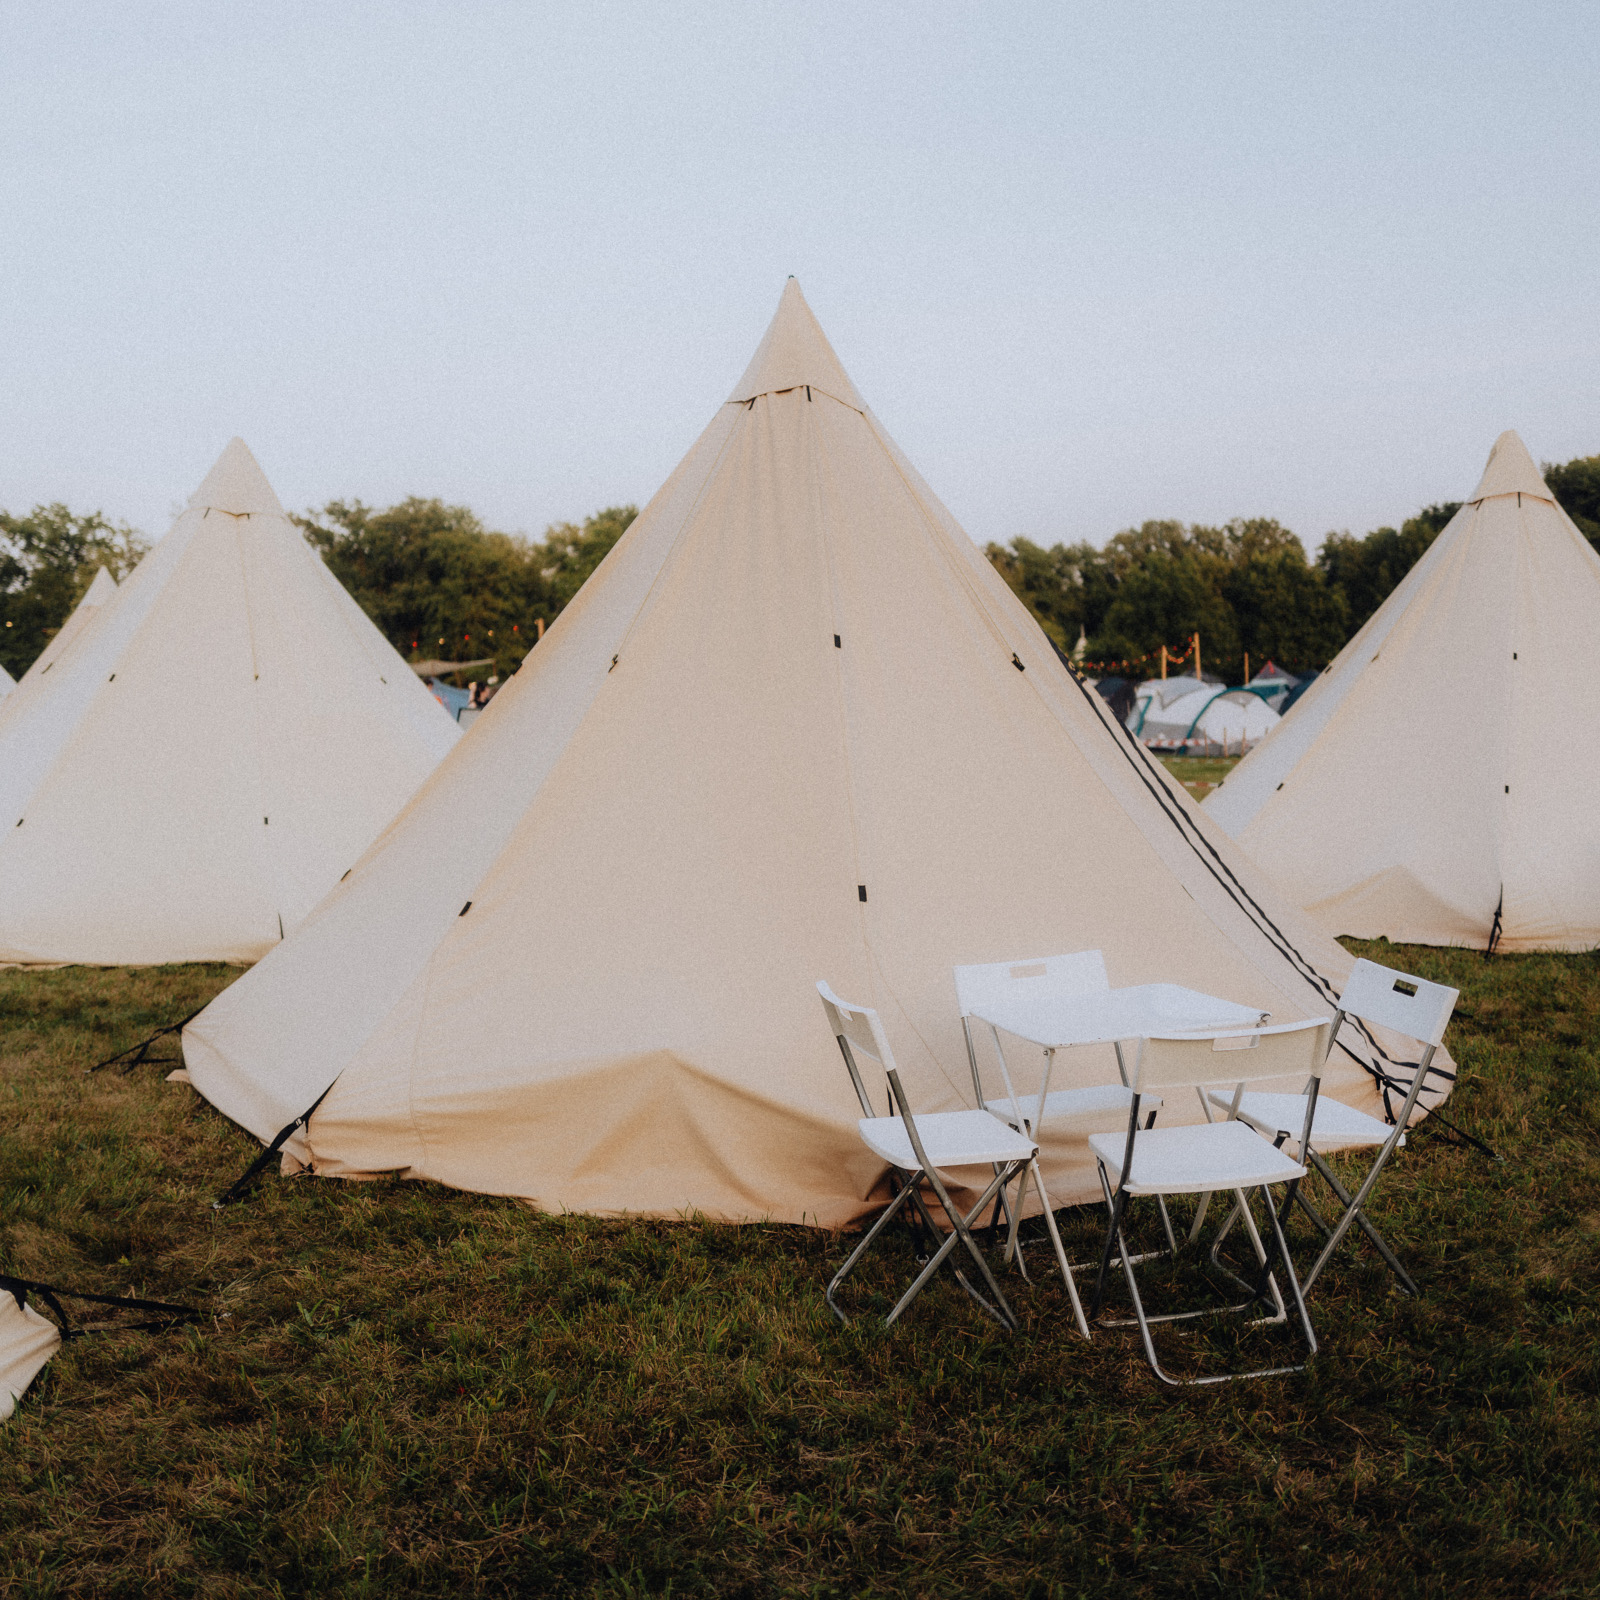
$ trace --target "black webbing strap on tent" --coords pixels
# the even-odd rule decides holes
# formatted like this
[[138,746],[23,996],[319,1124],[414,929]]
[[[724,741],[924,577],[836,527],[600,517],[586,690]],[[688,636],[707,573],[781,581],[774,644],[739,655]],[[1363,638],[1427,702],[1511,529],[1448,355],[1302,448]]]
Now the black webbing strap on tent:
[[1494,914],[1490,933],[1484,953],[1484,960],[1489,960],[1494,954],[1499,943],[1502,931],[1503,896],[1503,883],[1502,885]]
[[110,1296],[67,1289],[0,1273],[0,1293],[11,1293],[19,1307],[25,1306],[28,1294],[33,1294],[51,1310],[60,1321],[62,1339],[71,1339],[99,1329],[75,1327],[60,1302],[63,1298],[112,1308],[116,1310],[156,1313],[151,1320],[120,1324],[123,1328],[162,1331],[196,1320],[200,1314],[194,1308],[128,1296]]
[[[1329,980],[1293,944],[1240,881],[1227,862],[1172,801],[1165,788],[1171,779],[1156,771],[1153,757],[1125,726],[1108,719],[1104,700],[1089,686],[1057,647],[1069,676],[1169,821],[1240,910],[1320,993],[1337,1006],[1338,996]],[[1339,1047],[1378,1082],[1389,1123],[1396,1119],[1388,1098],[1390,1090],[1408,1091],[1410,1084],[1397,1081],[1385,1068],[1412,1065],[1393,1061],[1364,1024],[1356,1023],[1375,1059],[1368,1062],[1340,1040]],[[1454,1126],[1430,1105],[1426,1120],[1435,1119],[1455,1133],[1463,1144],[1477,1148],[1497,1162],[1504,1159],[1486,1145]],[[1454,1083],[1455,1074],[1430,1066],[1429,1073]]]
[[310,1119],[337,1081],[337,1076],[307,1110],[285,1126],[231,1187],[213,1204],[213,1210],[220,1210],[237,1201],[249,1190],[284,1144],[295,1132],[308,1124]]
[[113,1065],[119,1066],[125,1075],[141,1064],[171,1064],[181,1061],[181,1057],[151,1057],[148,1052],[159,1040],[171,1034],[178,1034],[207,1007],[202,1005],[180,1021],[157,1030],[141,1042],[97,1063],[88,1070],[92,1073]]

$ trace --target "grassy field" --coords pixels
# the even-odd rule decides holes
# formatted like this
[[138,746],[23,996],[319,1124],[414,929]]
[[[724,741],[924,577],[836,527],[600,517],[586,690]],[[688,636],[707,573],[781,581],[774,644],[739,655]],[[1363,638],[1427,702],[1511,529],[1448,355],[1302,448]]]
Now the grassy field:
[[[1421,1136],[1397,1159],[1376,1211],[1425,1289],[1408,1302],[1360,1250],[1319,1282],[1313,1305],[1324,1344],[1309,1377],[1174,1394],[1157,1388],[1126,1333],[1074,1337],[1060,1287],[1043,1270],[1013,1293],[1025,1330],[1007,1339],[948,1286],[932,1289],[899,1331],[835,1327],[820,1292],[842,1242],[798,1229],[541,1217],[514,1203],[413,1184],[268,1179],[252,1201],[218,1214],[209,1205],[258,1147],[160,1068],[86,1077],[85,1066],[228,984],[229,968],[0,973],[0,1257],[11,1271],[90,1289],[133,1290],[203,1308],[189,1331],[85,1338],[59,1354],[0,1435],[0,1587],[7,1595],[1026,1595],[1137,1594],[1554,1596],[1593,1593],[1600,1573],[1597,1085],[1600,964],[1592,957],[1506,957],[1378,946],[1369,951],[1464,990],[1450,1040],[1463,1068],[1453,1113],[1505,1153],[1504,1165]],[[909,1254],[901,1245],[864,1273],[856,1304],[882,1307]],[[1267,1332],[1195,1336],[1172,1359],[1190,1364],[1242,1337],[1258,1357],[1283,1348]],[[1062,1214],[1078,1251],[1094,1247],[1096,1216]]]
[[1177,756],[1161,758],[1165,766],[1183,785],[1194,799],[1202,801],[1238,763],[1239,758]]

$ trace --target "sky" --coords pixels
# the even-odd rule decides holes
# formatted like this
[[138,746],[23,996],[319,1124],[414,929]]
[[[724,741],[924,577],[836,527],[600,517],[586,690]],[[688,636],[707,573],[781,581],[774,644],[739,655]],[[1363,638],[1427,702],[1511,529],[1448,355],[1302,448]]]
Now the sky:
[[161,534],[231,435],[243,435],[291,510],[348,498],[383,506],[413,493],[471,506],[490,526],[533,534],[611,503],[646,503],[730,392],[793,273],[866,401],[975,540],[1094,541],[1148,518],[1278,517],[1314,548],[1330,529],[1366,530],[1470,491],[1498,432],[1513,426],[1541,461],[1600,453],[1600,156],[1591,103],[1600,67],[1600,8],[1588,3],[1141,4],[619,3],[0,1],[0,508],[58,500]]

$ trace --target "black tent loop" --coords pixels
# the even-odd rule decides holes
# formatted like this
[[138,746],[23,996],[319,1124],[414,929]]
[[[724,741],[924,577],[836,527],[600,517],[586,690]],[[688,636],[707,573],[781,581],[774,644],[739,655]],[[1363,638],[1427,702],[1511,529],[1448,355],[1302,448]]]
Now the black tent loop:
[[337,1081],[337,1076],[306,1110],[283,1128],[233,1185],[213,1204],[213,1210],[221,1210],[236,1202],[245,1195],[288,1139],[298,1130],[308,1125],[310,1119]]
[[119,1065],[125,1076],[141,1064],[171,1064],[181,1061],[181,1057],[152,1057],[148,1053],[158,1040],[172,1034],[178,1034],[206,1008],[208,1001],[180,1021],[157,1030],[141,1042],[97,1063],[88,1069],[91,1074],[109,1066]]
[[28,1294],[34,1295],[54,1313],[61,1325],[61,1335],[64,1340],[80,1337],[85,1333],[99,1330],[76,1327],[60,1302],[62,1298],[124,1310],[157,1313],[151,1320],[122,1324],[124,1328],[162,1331],[197,1320],[199,1312],[191,1307],[127,1296],[110,1296],[68,1289],[0,1273],[0,1293],[11,1293],[19,1308],[26,1306]]

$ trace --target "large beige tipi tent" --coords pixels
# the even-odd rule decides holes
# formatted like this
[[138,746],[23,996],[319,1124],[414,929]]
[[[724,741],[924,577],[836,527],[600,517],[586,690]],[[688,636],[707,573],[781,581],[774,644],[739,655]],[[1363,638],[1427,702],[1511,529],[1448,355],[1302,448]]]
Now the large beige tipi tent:
[[[1113,983],[1173,980],[1293,1018],[1325,1012],[1350,958],[1273,895],[1059,660],[1035,623],[867,411],[792,280],[747,372],[681,464],[464,741],[356,869],[291,938],[187,1026],[184,1055],[199,1092],[265,1140],[321,1101],[286,1149],[328,1176],[396,1172],[563,1209],[846,1223],[870,1211],[882,1172],[854,1132],[859,1111],[817,999],[816,980],[881,1009],[915,1104],[954,1108],[971,1097],[951,965],[1102,947]],[[1061,1200],[1098,1193],[1082,1141],[1046,1145]],[[1356,1105],[1377,1103],[1361,1064],[1342,1054],[1331,1082]],[[1059,1068],[1103,1080],[1115,1071],[1108,1051]]]
[[1600,682],[1600,558],[1560,508],[1516,433],[1508,431],[1496,441],[1480,484],[1412,570],[1290,713],[1205,802],[1207,811],[1298,902],[1335,934],[1516,950],[1592,948],[1600,939],[1600,723],[1574,714],[1575,697],[1562,686]]
[[170,531],[71,637],[54,642],[54,658],[0,709],[0,962],[137,964],[209,959],[254,960],[280,941],[351,866],[455,742],[458,730],[294,528],[242,440],[233,440]]
[[6,700],[17,686],[17,681],[4,667],[0,665],[0,701]]

